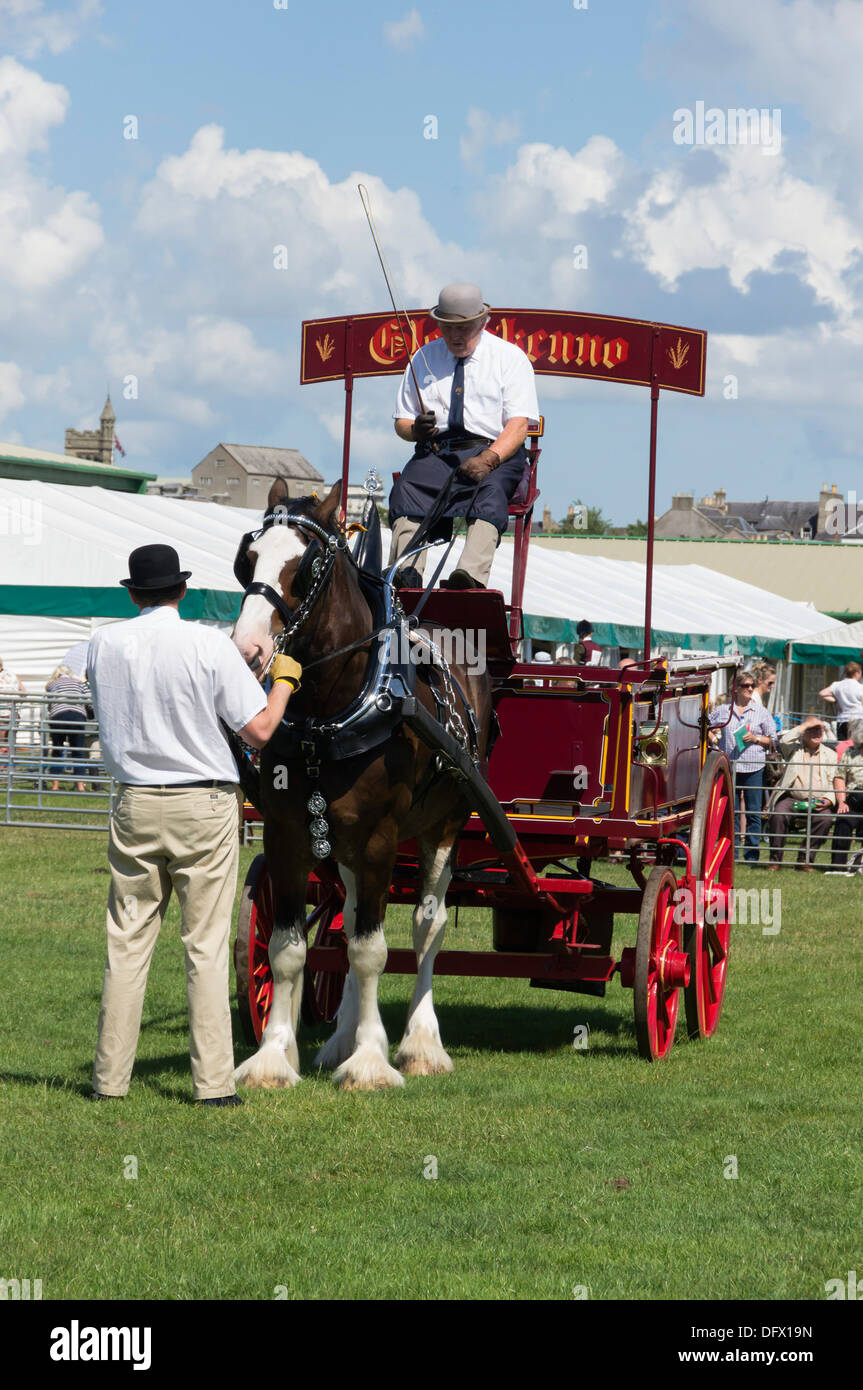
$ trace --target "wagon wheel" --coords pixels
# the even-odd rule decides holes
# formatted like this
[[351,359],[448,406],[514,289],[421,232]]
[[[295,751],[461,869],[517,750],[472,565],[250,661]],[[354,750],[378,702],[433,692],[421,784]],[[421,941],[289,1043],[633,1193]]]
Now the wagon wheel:
[[691,965],[690,981],[684,993],[687,1028],[691,1038],[707,1038],[715,1031],[721,1012],[725,988],[730,932],[729,899],[733,884],[734,858],[734,826],[732,781],[729,761],[723,753],[712,752],[705,762],[695,799],[690,844],[692,875],[696,882],[695,911],[686,927],[685,946]]
[[234,959],[237,988],[238,1013],[244,1038],[251,1044],[259,1043],[272,1003],[272,982],[268,954],[268,946],[273,926],[273,906],[272,889],[263,854],[258,854],[250,866],[244,884],[238,916],[237,932],[234,947]]
[[[335,972],[314,971],[307,965],[304,970],[304,983],[302,1001],[302,1020],[308,1026],[332,1022],[341,1003],[346,978],[346,974]],[[307,932],[310,940],[314,928],[313,946],[333,946],[347,941],[344,933],[342,912],[343,894],[337,886],[324,888],[324,897],[307,919]]]
[[[243,888],[234,950],[238,1011],[243,1035],[250,1044],[259,1043],[267,1022],[272,1002],[273,985],[268,950],[274,919],[272,884],[266,868],[265,857],[262,853],[251,864]],[[304,973],[302,1011],[303,1021],[309,1024],[332,1021],[341,1001],[346,976],[337,972],[313,972],[306,966]],[[335,934],[341,927],[341,894],[337,886],[325,892],[324,900],[313,909],[306,921],[307,933],[315,929],[314,945],[336,944],[339,939]]]
[[675,919],[677,881],[669,868],[655,865],[650,875],[640,908],[635,954],[633,987],[636,1036],[640,1055],[651,1062],[667,1056],[673,1044],[679,1010],[679,989],[688,977],[688,960],[682,948],[682,924]]

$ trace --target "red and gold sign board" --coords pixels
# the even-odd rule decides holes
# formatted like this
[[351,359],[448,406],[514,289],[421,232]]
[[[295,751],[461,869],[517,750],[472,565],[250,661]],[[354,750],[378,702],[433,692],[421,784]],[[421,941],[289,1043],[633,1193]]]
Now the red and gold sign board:
[[[700,330],[631,319],[555,311],[504,309],[492,311],[487,330],[525,350],[538,374],[608,380],[650,387],[653,370],[658,387],[699,396],[705,393],[706,332]],[[408,361],[404,334],[394,313],[304,321],[302,327],[301,384],[350,378],[402,374]],[[427,311],[411,311],[408,316],[412,337],[410,353],[441,335],[438,325]]]

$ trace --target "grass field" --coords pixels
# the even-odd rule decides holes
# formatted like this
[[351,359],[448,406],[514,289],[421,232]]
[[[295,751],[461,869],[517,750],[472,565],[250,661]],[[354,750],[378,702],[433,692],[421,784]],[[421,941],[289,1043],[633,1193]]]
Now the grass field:
[[[444,1078],[410,1078],[398,1093],[343,1094],[311,1067],[323,1031],[300,1039],[304,1083],[292,1092],[247,1092],[243,1108],[218,1111],[192,1106],[182,951],[173,904],[151,970],[135,1077],[126,1100],[95,1107],[88,1095],[104,955],[105,839],[102,835],[8,828],[0,832],[3,984],[2,1024],[0,1277],[40,1278],[47,1298],[272,1298],[281,1286],[291,1298],[570,1298],[580,1288],[591,1298],[822,1299],[826,1280],[863,1268],[860,1228],[861,879],[739,872],[737,886],[781,888],[781,930],[773,936],[747,925],[734,930],[725,1011],[715,1037],[698,1045],[679,1037],[668,1061],[650,1067],[635,1052],[631,993],[612,982],[605,1000],[529,989],[525,982],[442,978],[435,989],[442,1032],[456,1070]],[[392,1044],[400,1037],[412,981],[384,976],[381,1009]],[[482,913],[462,913],[447,945],[490,947],[490,928]],[[410,945],[407,912],[388,916],[389,943]],[[634,941],[635,918],[621,918],[615,947]],[[589,1048],[571,1046],[576,1023],[590,1025]],[[247,1055],[235,1021],[236,1059]]]

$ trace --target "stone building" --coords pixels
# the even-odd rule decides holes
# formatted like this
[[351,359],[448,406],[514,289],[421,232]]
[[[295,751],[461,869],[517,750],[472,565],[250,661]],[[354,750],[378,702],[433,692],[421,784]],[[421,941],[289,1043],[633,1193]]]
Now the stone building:
[[727,500],[724,489],[718,489],[714,494],[695,501],[691,494],[675,494],[672,499],[672,507],[655,520],[655,537],[668,539],[793,540],[839,540],[845,528],[827,525],[831,515],[843,500],[834,483],[830,488],[824,483],[817,501],[798,501],[766,499],[754,502],[732,502]]
[[324,495],[324,476],[309,463],[299,451],[288,448],[220,443],[192,469],[192,482],[198,498],[241,508],[263,509],[274,478],[283,476],[287,481],[290,498],[299,497],[317,490],[320,496]]
[[68,428],[65,433],[64,453],[69,456],[109,465],[114,463],[115,414],[108,394],[100,419],[100,429],[79,431]]

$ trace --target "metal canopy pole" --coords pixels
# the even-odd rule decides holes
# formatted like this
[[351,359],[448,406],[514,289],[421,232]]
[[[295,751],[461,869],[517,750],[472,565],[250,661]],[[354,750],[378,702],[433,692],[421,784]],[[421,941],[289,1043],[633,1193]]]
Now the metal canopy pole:
[[653,578],[654,529],[656,466],[657,423],[659,394],[658,369],[655,360],[656,348],[660,333],[659,327],[654,327],[652,335],[650,372],[651,384],[651,411],[647,534],[644,640],[643,659],[649,662],[651,647],[652,596]]
[[339,521],[343,528],[346,521],[349,479],[351,420],[353,385],[353,372],[352,368],[353,346],[352,336],[353,319],[348,317],[345,321],[345,346],[344,369],[345,409],[343,443],[341,502],[339,512]]

